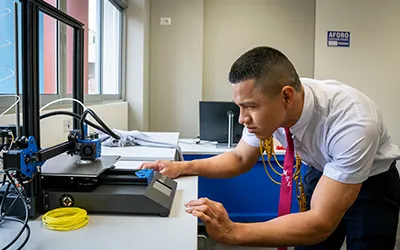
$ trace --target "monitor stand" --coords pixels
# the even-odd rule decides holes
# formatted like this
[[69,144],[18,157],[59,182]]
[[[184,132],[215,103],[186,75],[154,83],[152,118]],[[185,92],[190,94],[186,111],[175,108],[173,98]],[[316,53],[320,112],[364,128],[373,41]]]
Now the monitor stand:
[[232,147],[233,145],[233,120],[234,114],[230,109],[227,113],[228,117],[228,147]]
[[226,143],[218,143],[216,147],[219,148],[235,148],[237,144],[235,143],[233,143],[234,140],[233,135],[234,137],[233,128],[233,124],[234,114],[230,109],[227,113],[228,119],[228,124],[227,128],[228,132],[228,142]]

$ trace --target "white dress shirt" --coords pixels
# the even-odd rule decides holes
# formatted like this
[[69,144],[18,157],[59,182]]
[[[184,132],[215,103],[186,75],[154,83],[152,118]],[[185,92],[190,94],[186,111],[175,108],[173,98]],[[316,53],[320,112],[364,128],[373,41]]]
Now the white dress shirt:
[[[304,104],[301,116],[297,123],[289,129],[293,135],[295,150],[304,163],[321,171],[326,176],[343,183],[361,183],[371,176],[387,171],[394,160],[400,160],[400,148],[392,143],[391,137],[385,126],[381,115],[375,103],[358,90],[334,80],[317,80],[306,78],[300,78],[304,89]],[[242,139],[250,145],[259,147],[259,140],[244,128]],[[286,136],[283,128],[279,128],[273,135],[282,145],[286,146]]]

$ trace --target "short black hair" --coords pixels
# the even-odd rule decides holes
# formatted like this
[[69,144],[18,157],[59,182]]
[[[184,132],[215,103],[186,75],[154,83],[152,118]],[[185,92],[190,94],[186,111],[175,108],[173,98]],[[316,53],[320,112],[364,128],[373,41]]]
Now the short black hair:
[[256,86],[261,88],[261,90],[271,97],[276,95],[281,92],[282,87],[289,85],[297,91],[300,91],[301,85],[298,75],[295,68],[288,58],[283,53],[276,49],[265,46],[259,46],[261,47],[256,47],[246,52],[237,59],[233,64],[229,73],[229,79],[230,83],[234,84],[249,80],[255,80]]

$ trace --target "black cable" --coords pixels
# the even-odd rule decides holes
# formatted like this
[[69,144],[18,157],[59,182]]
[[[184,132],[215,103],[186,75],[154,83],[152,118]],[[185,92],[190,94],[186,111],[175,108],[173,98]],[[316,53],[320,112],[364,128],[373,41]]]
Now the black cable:
[[[44,119],[52,116],[59,115],[65,115],[70,116],[78,120],[79,121],[81,117],[79,115],[69,111],[53,111],[55,112],[51,112],[41,115],[40,114],[40,119]],[[90,121],[85,119],[85,123],[86,123],[91,126],[106,134],[108,134],[106,130],[96,124],[95,124]]]
[[[29,229],[29,233],[27,234],[27,238],[30,234],[30,230],[27,224],[28,220],[28,209],[27,204],[21,192],[17,187],[14,181],[8,171],[5,171],[5,173],[7,176],[7,177],[14,187],[18,193],[21,199],[24,204],[25,210],[25,220],[20,222],[24,225],[23,226],[19,232],[12,241],[1,250],[6,250],[16,242],[22,234],[26,227],[28,231]],[[23,244],[24,245],[26,244],[27,240],[27,239],[26,239]],[[17,249],[20,249],[24,246],[19,246],[21,247]]]
[[[4,193],[2,199],[0,206],[0,222],[2,222],[3,218],[3,208],[5,204],[6,198],[8,195],[9,189],[11,185],[9,182]],[[4,181],[2,186],[6,183]]]
[[98,117],[96,113],[92,110],[90,109],[86,109],[83,113],[80,119],[80,123],[82,136],[84,136],[84,122],[87,115],[90,114],[103,128],[107,131],[109,135],[118,140],[121,138],[116,134],[102,121],[100,117]]
[[[115,138],[116,139],[120,139],[120,137],[113,132],[92,110],[91,109],[91,114],[95,119],[101,126],[98,125],[93,123],[88,120],[84,119],[84,122],[88,124],[88,125],[97,129],[104,133],[109,135]],[[83,112],[82,117],[77,114],[74,113],[69,111],[53,111],[55,112],[51,112],[41,115],[40,114],[40,119],[44,119],[55,115],[67,115],[81,121],[81,133],[84,134],[81,118],[88,115],[84,113]]]
[[88,110],[90,109],[86,109],[83,113],[81,117],[80,118],[80,125],[81,135],[81,139],[84,139],[85,135],[84,126],[84,121],[87,119],[85,119],[87,115],[89,112]]
[[11,213],[12,208],[16,203],[21,196],[18,194],[16,198],[15,197],[13,201],[5,212],[4,215],[1,216],[3,217],[7,216],[10,211]]
[[3,177],[2,185],[4,185],[6,181],[6,176],[4,171],[0,170],[0,174],[4,174]]
[[[21,249],[25,246],[28,241],[30,237],[30,228],[28,224],[27,224],[23,227],[25,227],[27,232],[26,235],[25,239],[22,243],[17,249]],[[10,217],[4,217],[6,218],[2,218],[6,221],[6,220],[19,222],[20,223],[24,225],[24,221],[21,220],[16,218]]]
[[[10,184],[7,185],[9,186],[7,186],[2,198],[0,205],[0,224],[3,220],[2,215],[3,207],[5,203],[6,197],[8,193],[10,186]],[[6,174],[5,176],[4,171],[0,171],[0,173],[4,174],[3,177],[2,183],[1,186],[4,186],[6,183]],[[0,160],[2,164],[3,160],[3,159],[0,155]]]

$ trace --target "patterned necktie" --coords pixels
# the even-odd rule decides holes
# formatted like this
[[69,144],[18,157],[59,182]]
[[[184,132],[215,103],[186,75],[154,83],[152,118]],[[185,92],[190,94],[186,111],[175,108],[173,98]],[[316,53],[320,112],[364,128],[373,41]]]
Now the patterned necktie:
[[[287,141],[287,145],[285,154],[283,171],[281,180],[279,205],[278,216],[283,216],[281,215],[289,214],[291,210],[292,196],[292,184],[293,176],[294,154],[294,146],[291,132],[290,132],[289,128],[285,128],[286,137]],[[285,250],[288,248],[284,247],[282,248],[278,248],[278,250]]]

